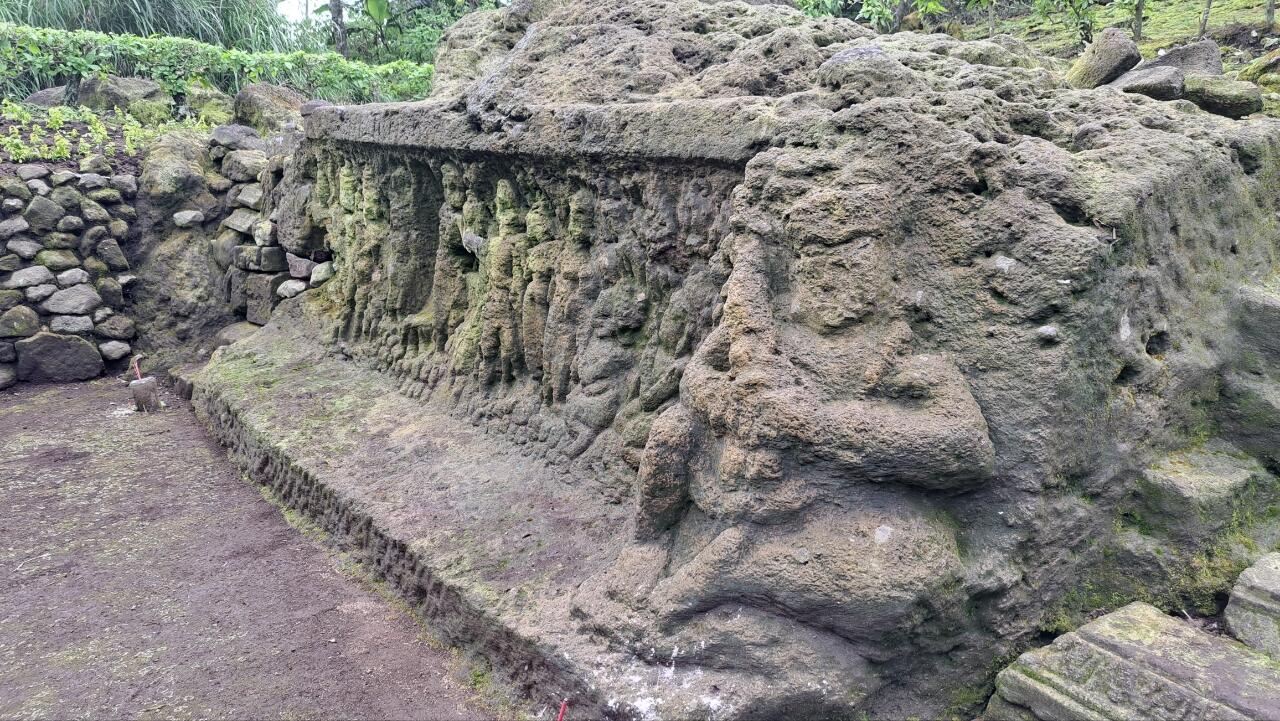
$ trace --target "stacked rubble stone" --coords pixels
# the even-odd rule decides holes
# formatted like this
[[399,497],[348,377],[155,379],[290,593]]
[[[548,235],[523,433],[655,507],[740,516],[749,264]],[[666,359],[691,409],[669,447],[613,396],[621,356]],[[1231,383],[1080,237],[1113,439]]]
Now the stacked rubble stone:
[[126,253],[137,214],[131,202],[137,191],[137,177],[127,174],[113,174],[111,165],[103,156],[91,156],[81,161],[78,172],[37,164],[20,165],[14,173],[0,177],[0,310],[0,389],[10,386],[19,380],[50,381],[82,380],[98,376],[110,364],[122,364],[132,353],[131,342],[136,334],[134,321],[123,312],[127,292],[134,280]]
[[[227,125],[215,129],[210,140],[209,160],[212,166],[226,182],[210,189],[216,194],[225,193],[221,207],[226,208],[213,241],[213,255],[224,276],[225,299],[236,313],[257,325],[265,324],[279,300],[296,296],[309,288],[318,286],[332,275],[332,265],[327,251],[317,251],[304,257],[287,252],[278,242],[269,197],[271,190],[280,179],[290,144],[286,138],[276,137],[264,139],[253,128],[243,125]],[[184,210],[173,214],[173,223],[179,227],[189,227],[207,221],[199,210]]]

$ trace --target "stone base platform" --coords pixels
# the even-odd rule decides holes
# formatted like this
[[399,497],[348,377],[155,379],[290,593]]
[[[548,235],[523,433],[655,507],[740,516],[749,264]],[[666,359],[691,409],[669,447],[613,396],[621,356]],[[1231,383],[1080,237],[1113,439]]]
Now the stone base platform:
[[629,504],[610,499],[591,479],[574,477],[520,453],[518,448],[440,410],[400,394],[388,378],[330,354],[316,340],[296,302],[286,302],[264,330],[216,352],[208,365],[186,376],[197,412],[238,465],[256,481],[271,486],[289,505],[308,515],[376,569],[449,643],[481,654],[536,702],[554,710],[567,698],[575,718],[741,718],[764,690],[712,670],[640,661],[634,655],[613,651],[581,629],[572,596],[576,588],[612,564],[626,541]]

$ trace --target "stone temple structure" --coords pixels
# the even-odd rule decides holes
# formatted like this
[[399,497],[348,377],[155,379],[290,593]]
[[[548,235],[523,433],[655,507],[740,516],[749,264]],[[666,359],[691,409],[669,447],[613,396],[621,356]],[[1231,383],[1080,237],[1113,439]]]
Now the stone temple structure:
[[1280,446],[1280,122],[1229,118],[1112,88],[1070,90],[1057,64],[1009,38],[964,42],[943,35],[876,35],[848,21],[811,18],[788,6],[704,0],[524,1],[464,18],[446,39],[433,98],[421,103],[316,108],[261,207],[291,256],[332,258],[333,278],[280,304],[263,330],[218,352],[190,381],[198,410],[245,469],[367,557],[448,639],[485,657],[536,701],[552,707],[569,698],[577,718],[929,718],[981,709],[996,673],[1020,652],[1105,611],[1140,600],[1162,609],[1212,612],[1241,569],[1280,537],[1275,509]]

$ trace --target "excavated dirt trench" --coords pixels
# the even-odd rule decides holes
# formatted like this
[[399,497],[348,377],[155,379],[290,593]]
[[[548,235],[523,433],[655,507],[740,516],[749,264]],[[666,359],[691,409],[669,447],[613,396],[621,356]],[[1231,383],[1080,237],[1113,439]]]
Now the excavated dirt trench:
[[0,395],[0,493],[6,509],[0,524],[0,717],[313,718],[491,719],[505,715],[474,683],[488,678],[431,643],[410,616],[388,603],[352,565],[325,547],[317,532],[292,528],[252,484],[245,483],[198,424],[186,403],[166,395],[170,409],[152,416],[130,413],[125,387],[106,379],[87,384],[28,386]]

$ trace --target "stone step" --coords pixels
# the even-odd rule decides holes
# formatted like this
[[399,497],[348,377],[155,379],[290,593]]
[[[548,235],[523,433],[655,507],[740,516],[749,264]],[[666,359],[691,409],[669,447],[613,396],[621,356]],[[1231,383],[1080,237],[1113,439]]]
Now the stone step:
[[1227,528],[1240,508],[1257,508],[1259,496],[1274,497],[1277,493],[1277,481],[1259,462],[1228,443],[1216,440],[1202,446],[1169,454],[1145,471],[1137,488],[1142,522],[1152,530],[1177,542],[1200,545]]
[[1230,601],[1225,612],[1225,619],[1229,630],[1239,641],[1280,660],[1280,553],[1271,553],[1261,559],[1251,567],[1242,573],[1232,591]]
[[1230,639],[1213,635],[1138,601],[1058,638],[1051,644],[1024,654],[997,676],[996,690],[983,717],[989,721],[1134,721],[1180,719],[1209,719],[1220,721],[1253,719],[1261,721],[1280,718],[1280,662]]
[[1254,285],[1247,285],[1240,288],[1236,297],[1237,321],[1242,340],[1246,345],[1260,354],[1263,362],[1275,366],[1280,365],[1280,290],[1270,286]]

